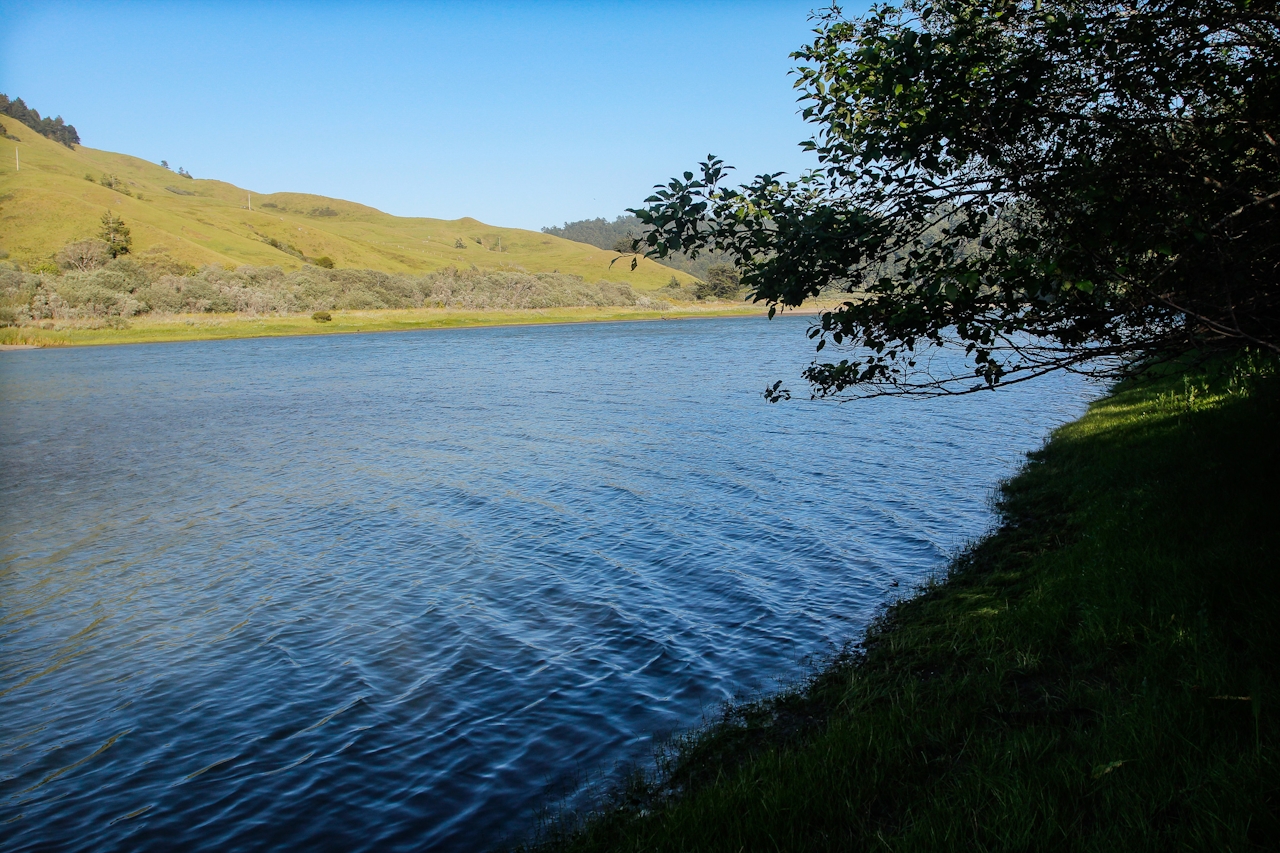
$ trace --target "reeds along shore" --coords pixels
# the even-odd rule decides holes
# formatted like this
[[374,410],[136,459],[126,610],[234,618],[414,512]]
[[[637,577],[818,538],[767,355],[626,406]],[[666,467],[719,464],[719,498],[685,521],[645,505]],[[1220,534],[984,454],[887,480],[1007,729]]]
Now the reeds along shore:
[[791,692],[727,709],[716,723],[671,742],[653,773],[633,775],[590,814],[563,816],[545,825],[533,848],[545,850],[1011,850],[1280,850],[1280,779],[1276,757],[1280,664],[1280,527],[1275,524],[1280,466],[1280,395],[1274,363],[1247,357],[1122,386],[1059,431],[999,493],[999,529],[958,556],[945,576],[887,611],[862,642]]

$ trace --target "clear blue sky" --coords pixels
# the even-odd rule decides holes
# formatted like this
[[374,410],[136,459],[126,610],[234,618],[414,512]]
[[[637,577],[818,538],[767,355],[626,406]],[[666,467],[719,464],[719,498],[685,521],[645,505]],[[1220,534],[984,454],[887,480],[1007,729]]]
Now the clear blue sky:
[[809,133],[797,114],[789,54],[808,40],[815,1],[715,2],[306,4],[11,3],[0,0],[0,91],[74,124],[86,145],[135,155],[262,192],[305,191],[362,202],[399,215],[478,218],[493,224],[530,228],[596,216],[612,216],[640,203],[654,184],[693,166],[710,152],[739,167],[742,179],[764,171],[800,171],[811,162],[796,146]]

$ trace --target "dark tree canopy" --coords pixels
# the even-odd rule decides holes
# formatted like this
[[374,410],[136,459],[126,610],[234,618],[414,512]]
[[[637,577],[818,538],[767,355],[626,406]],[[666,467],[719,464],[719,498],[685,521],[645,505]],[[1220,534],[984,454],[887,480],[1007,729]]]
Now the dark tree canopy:
[[[851,295],[840,308],[822,313],[813,332],[819,349],[835,344],[846,358],[812,365],[805,373],[816,394],[964,393],[1062,368],[1113,376],[1171,357],[1250,347],[1280,353],[1280,219],[1280,18],[1275,0],[1139,0],[1135,3],[1039,0],[922,0],[902,7],[880,6],[852,21],[833,8],[819,17],[813,42],[794,54],[803,115],[816,129],[805,146],[816,153],[819,167],[795,181],[768,174],[735,189],[724,184],[728,168],[715,158],[661,187],[636,214],[645,224],[650,255],[713,249],[731,254],[755,300],[789,308],[836,286]],[[971,372],[939,376],[923,370],[922,351],[945,344],[969,354]]]
[[42,118],[37,111],[26,106],[21,98],[9,99],[5,94],[0,94],[0,112],[16,119],[37,132],[70,148],[81,141],[74,126],[65,124],[61,116],[54,118]]

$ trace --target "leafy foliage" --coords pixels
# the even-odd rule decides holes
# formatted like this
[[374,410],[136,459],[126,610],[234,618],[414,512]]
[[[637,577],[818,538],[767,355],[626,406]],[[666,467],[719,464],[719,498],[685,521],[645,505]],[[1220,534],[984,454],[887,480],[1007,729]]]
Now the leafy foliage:
[[[1064,368],[1111,376],[1187,353],[1256,347],[1280,352],[1280,219],[1280,19],[1273,4],[1239,0],[1142,0],[1136,3],[979,0],[919,0],[903,7],[879,6],[851,21],[834,9],[820,17],[814,41],[795,54],[803,114],[817,129],[804,146],[816,154],[820,167],[794,181],[769,173],[735,189],[724,185],[729,169],[715,157],[659,189],[636,214],[647,228],[648,253],[655,257],[713,249],[732,255],[752,296],[772,306],[794,306],[834,285],[852,294],[840,308],[822,313],[813,332],[819,351],[830,343],[848,351],[839,363],[815,363],[805,372],[815,394],[966,393]],[[971,356],[972,373],[935,375],[928,370],[927,349],[956,344]]]
[[71,148],[81,141],[74,126],[65,124],[61,116],[55,118],[41,117],[37,111],[28,107],[21,98],[9,99],[7,95],[0,94],[0,113],[11,116],[42,135]]

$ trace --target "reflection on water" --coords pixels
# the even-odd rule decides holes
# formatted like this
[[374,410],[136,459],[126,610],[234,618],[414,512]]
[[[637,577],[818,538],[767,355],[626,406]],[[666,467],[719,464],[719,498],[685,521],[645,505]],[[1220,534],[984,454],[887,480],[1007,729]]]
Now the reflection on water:
[[776,378],[794,377],[812,355],[801,318],[446,331],[5,353],[0,363],[0,847],[6,850],[314,849],[319,850],[476,849],[522,829],[548,790],[645,755],[651,736],[697,722],[706,707],[794,670],[797,658],[857,635],[894,581],[917,582],[989,523],[988,493],[1053,426],[1079,414],[1094,389],[1069,376],[958,400],[764,404],[759,391]]

